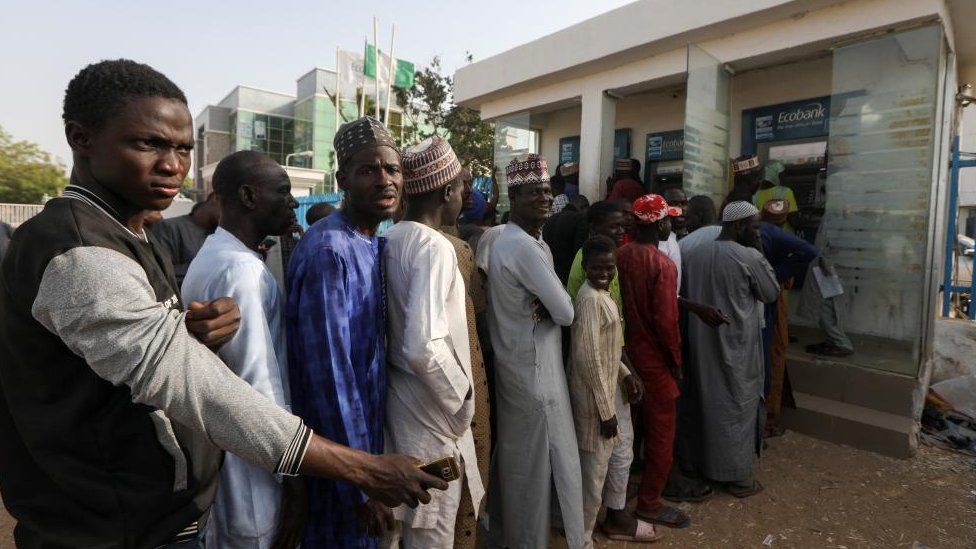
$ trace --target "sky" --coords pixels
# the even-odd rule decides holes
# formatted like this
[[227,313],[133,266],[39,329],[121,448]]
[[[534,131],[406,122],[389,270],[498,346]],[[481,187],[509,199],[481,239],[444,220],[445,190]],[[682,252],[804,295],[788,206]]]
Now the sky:
[[400,1],[351,2],[279,0],[221,2],[210,0],[155,2],[104,0],[72,1],[28,0],[0,0],[0,21],[4,22],[0,38],[0,125],[16,139],[32,141],[70,165],[70,150],[65,143],[60,115],[64,89],[71,78],[88,63],[123,57],[150,64],[176,82],[187,95],[191,112],[195,117],[205,105],[219,102],[237,83],[294,94],[296,79],[315,66],[333,69],[335,46],[362,52],[364,37],[372,35],[373,15],[379,18],[380,49],[388,49],[391,25],[396,24],[396,56],[424,66],[438,55],[447,73],[464,64],[466,51],[481,60],[633,1],[627,0],[491,0],[483,2],[431,0],[418,4]]

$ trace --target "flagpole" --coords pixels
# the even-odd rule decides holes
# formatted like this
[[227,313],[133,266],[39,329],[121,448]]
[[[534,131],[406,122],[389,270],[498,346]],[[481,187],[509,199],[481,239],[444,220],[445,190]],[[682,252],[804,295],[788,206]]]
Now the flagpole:
[[339,120],[340,118],[340,93],[341,79],[340,75],[341,71],[340,56],[340,48],[336,45],[335,54],[336,80],[335,99],[335,132],[337,133],[340,126]]
[[386,109],[384,115],[384,125],[389,125],[389,116],[391,105],[392,88],[394,76],[394,69],[396,64],[396,60],[394,56],[395,40],[396,36],[395,31],[395,25],[392,25],[391,34],[391,46],[389,55],[390,59],[390,69],[388,74],[389,76],[387,86]]
[[[364,51],[363,68],[363,72],[361,80],[361,93],[359,105],[359,110],[358,115],[361,119],[365,114],[365,107],[366,85],[366,79],[365,70],[366,58],[365,56],[367,52]],[[364,44],[368,44],[368,38],[364,37]]]
[[376,72],[374,80],[375,86],[375,118],[380,119],[379,90],[379,78],[380,74],[379,59],[378,42],[377,38],[378,34],[378,19],[374,16],[373,26],[374,50],[374,65]]

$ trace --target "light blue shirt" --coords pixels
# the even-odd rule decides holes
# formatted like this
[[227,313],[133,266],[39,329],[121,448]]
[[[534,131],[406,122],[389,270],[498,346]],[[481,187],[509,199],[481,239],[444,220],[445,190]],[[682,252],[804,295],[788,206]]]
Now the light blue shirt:
[[[290,411],[286,340],[284,330],[284,300],[280,287],[260,256],[223,228],[219,228],[206,241],[190,265],[182,286],[183,303],[212,300],[224,296],[231,297],[238,305],[241,315],[241,323],[236,335],[219,350],[218,355],[232,371],[278,405]],[[218,488],[208,525],[207,546],[226,548],[268,548],[273,544],[280,518],[281,486],[276,476],[228,452],[221,470]]]

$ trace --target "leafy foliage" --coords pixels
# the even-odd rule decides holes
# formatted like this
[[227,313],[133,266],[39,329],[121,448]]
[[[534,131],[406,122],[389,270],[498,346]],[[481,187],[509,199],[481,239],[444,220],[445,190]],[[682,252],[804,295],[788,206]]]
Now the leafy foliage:
[[[413,87],[409,89],[396,89],[396,100],[410,121],[412,135],[405,136],[405,141],[417,142],[435,134],[447,136],[459,159],[476,175],[490,175],[493,167],[494,141],[494,128],[492,124],[482,121],[478,112],[455,104],[453,100],[454,83],[452,78],[443,74],[440,59],[436,56],[429,66],[416,73]],[[469,53],[467,61],[473,60]]]
[[0,202],[9,203],[40,204],[45,196],[50,197],[58,196],[68,181],[65,172],[65,167],[59,162],[55,161],[49,153],[41,149],[37,144],[26,141],[17,141],[0,126]]

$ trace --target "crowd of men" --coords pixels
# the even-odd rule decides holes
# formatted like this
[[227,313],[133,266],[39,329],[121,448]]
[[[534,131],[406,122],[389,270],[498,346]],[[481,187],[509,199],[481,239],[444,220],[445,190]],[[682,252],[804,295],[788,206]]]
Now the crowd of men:
[[[768,219],[766,205],[731,199],[718,209],[709,197],[687,197],[678,188],[647,195],[634,160],[618,161],[607,199],[591,204],[579,195],[578,168],[572,164],[550,168],[539,155],[517,158],[504,168],[510,206],[507,224],[492,226],[494,201],[476,189],[448,141],[436,135],[401,151],[384,125],[368,116],[343,125],[334,139],[341,208],[313,208],[305,234],[296,233],[295,202],[286,171],[263,152],[239,151],[220,161],[213,175],[213,195],[182,220],[150,221],[178,195],[189,166],[194,134],[185,96],[174,83],[147,65],[119,59],[88,65],[68,85],[64,101],[65,134],[74,159],[70,186],[12,236],[0,276],[0,488],[20,547],[195,547],[416,548],[475,547],[480,535],[489,547],[546,548],[556,528],[572,548],[591,547],[597,527],[610,539],[643,542],[660,540],[662,527],[685,528],[692,520],[670,501],[703,501],[718,487],[742,498],[763,490],[754,472],[773,400],[772,390],[783,393],[785,312],[774,305],[817,256],[816,249]],[[768,186],[753,160],[736,162],[736,188]],[[279,277],[268,267],[268,237],[291,241]],[[627,510],[632,466],[641,470],[635,509]]]

